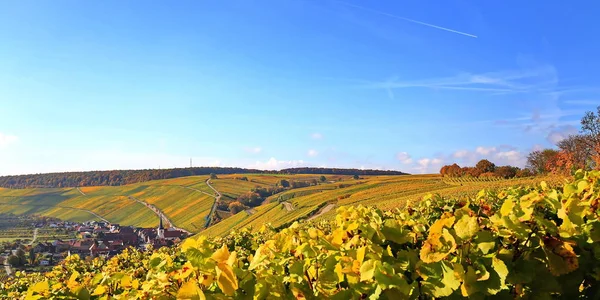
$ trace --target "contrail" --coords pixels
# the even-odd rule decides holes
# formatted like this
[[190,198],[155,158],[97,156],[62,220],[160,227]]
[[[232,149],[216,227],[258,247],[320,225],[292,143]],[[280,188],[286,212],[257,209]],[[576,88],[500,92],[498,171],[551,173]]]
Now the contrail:
[[395,15],[380,11],[360,6],[345,2],[335,0],[333,1],[341,4],[359,9],[373,13],[398,19],[426,26],[442,30],[458,34],[474,38],[478,37],[475,35],[459,31],[443,27],[427,23],[411,19]]

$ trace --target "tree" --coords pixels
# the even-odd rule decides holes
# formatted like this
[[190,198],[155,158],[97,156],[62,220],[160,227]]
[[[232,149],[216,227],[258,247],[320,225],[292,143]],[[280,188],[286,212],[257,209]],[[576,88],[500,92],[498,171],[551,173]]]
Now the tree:
[[531,169],[534,173],[539,174],[545,174],[551,171],[548,169],[549,165],[554,161],[556,156],[558,155],[558,151],[553,149],[545,149],[543,150],[537,150],[530,153],[527,158],[527,168]]
[[361,178],[360,177],[358,174],[354,174],[356,175],[353,175],[353,179],[357,180]]
[[591,111],[586,112],[584,116],[581,121],[582,128],[582,132],[587,135],[588,135],[591,142],[592,146],[600,144],[600,105],[597,108],[597,114]]
[[515,177],[517,173],[520,169],[516,167],[510,166],[499,166],[501,167],[496,167],[494,173],[496,177],[500,177],[506,179]]
[[321,177],[320,175],[320,181],[323,182],[324,182],[328,179],[326,177],[322,175]]
[[593,155],[593,150],[590,146],[589,141],[589,137],[585,135],[570,135],[570,136],[560,141],[557,145],[561,153],[562,151],[561,157],[564,161],[562,163],[567,171],[573,171],[579,169],[583,169],[587,170],[593,167],[592,157]]
[[260,205],[262,203],[263,199],[258,193],[252,192],[247,192],[247,193],[240,195],[237,200],[241,203],[246,206],[253,207]]
[[288,180],[283,179],[278,182],[278,185],[284,188],[286,188],[290,187],[290,184]]
[[217,175],[215,173],[211,173],[210,175],[210,179],[218,179]]
[[21,261],[18,256],[12,255],[11,254],[8,258],[7,262],[13,267],[16,267],[21,266]]
[[495,164],[486,159],[481,159],[475,166],[475,168],[481,173],[493,173],[495,169]]
[[448,167],[446,171],[447,175],[451,177],[459,177],[462,175],[461,168],[458,164],[455,163],[449,166]]
[[596,115],[594,112],[588,111],[584,116],[581,121],[582,128],[582,132],[586,138],[588,146],[591,152],[591,160],[593,164],[592,167],[597,168],[600,164],[600,106],[598,106]]
[[240,212],[245,210],[246,208],[243,204],[237,201],[233,201],[235,202],[231,202],[228,207],[230,212],[234,214],[236,214]]
[[525,177],[529,177],[534,175],[532,171],[531,170],[527,168],[523,168],[523,169],[518,170],[516,174],[515,173],[515,177],[521,178]]

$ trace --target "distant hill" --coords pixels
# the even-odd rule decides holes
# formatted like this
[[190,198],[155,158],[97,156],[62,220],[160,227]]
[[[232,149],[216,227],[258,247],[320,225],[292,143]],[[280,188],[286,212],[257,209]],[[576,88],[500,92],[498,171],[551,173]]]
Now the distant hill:
[[154,180],[175,178],[195,175],[222,174],[242,174],[255,173],[278,174],[320,174],[343,175],[407,175],[409,174],[398,171],[327,168],[292,168],[275,171],[228,167],[196,167],[192,168],[155,169],[135,170],[90,171],[84,172],[70,172],[4,176],[0,176],[0,187],[9,188],[30,188],[34,187],[45,188],[70,187],[93,186],[116,186]]

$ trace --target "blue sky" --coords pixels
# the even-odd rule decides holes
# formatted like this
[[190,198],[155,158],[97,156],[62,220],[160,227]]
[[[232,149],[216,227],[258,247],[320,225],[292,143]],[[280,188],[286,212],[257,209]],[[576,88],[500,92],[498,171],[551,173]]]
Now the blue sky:
[[133,168],[186,167],[191,156],[195,165],[241,166],[274,169],[297,166],[315,166],[394,169],[413,173],[436,172],[445,163],[472,164],[482,157],[499,164],[524,165],[526,154],[533,149],[549,147],[566,135],[577,132],[582,114],[600,104],[600,59],[599,26],[593,26],[600,9],[600,4],[590,1],[576,5],[563,1],[362,1],[307,0],[241,1],[4,1],[0,5],[0,175],[44,172]]

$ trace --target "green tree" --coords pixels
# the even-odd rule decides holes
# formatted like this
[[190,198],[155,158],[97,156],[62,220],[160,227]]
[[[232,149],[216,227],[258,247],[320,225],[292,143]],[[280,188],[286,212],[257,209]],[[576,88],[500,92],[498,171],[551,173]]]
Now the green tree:
[[357,180],[361,178],[360,177],[358,174],[355,174],[353,177],[353,179]]
[[290,184],[288,180],[283,179],[279,181],[278,185],[282,187],[286,188],[290,187]]
[[8,258],[7,262],[13,267],[16,267],[21,266],[21,261],[18,256],[14,255],[10,255]]
[[211,173],[210,175],[210,179],[218,179],[217,175],[215,173]]
[[323,182],[324,182],[328,179],[326,177],[322,175],[321,177],[320,175],[320,181]]
[[245,210],[246,208],[243,204],[237,201],[234,201],[229,204],[228,208],[231,213],[236,214],[240,212]]

